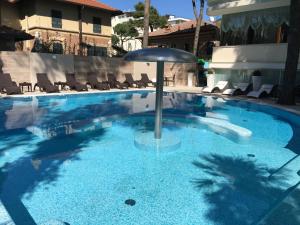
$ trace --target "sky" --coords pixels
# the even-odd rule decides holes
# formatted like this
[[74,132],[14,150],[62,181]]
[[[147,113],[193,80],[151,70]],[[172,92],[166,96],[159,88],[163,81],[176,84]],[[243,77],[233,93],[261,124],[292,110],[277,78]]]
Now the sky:
[[[190,19],[194,19],[193,9],[191,0],[151,0],[151,5],[152,5],[156,8],[157,8],[161,15],[169,14],[174,15],[178,17],[181,17]],[[125,11],[134,10],[134,5],[140,0],[100,0],[100,1],[118,9]],[[141,1],[144,2],[144,0]]]

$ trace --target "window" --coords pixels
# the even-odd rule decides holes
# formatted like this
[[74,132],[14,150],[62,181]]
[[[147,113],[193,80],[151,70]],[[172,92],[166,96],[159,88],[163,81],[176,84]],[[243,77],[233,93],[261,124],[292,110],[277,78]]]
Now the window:
[[63,47],[62,43],[56,42],[54,42],[52,48],[53,46],[53,53],[56,54],[63,54]]
[[280,28],[281,34],[281,43],[287,43],[288,39],[289,26],[285,23],[284,22],[281,26],[281,30]]
[[176,48],[176,44],[172,43],[171,46],[171,48]]
[[93,32],[96,33],[101,33],[101,19],[96,17],[94,17],[93,20]]
[[88,53],[87,51],[88,56],[102,56],[106,57],[107,55],[107,48],[103,47],[94,46],[90,46],[88,49]]
[[132,51],[132,44],[130,43],[128,43],[128,51]]
[[61,11],[53,10],[51,11],[52,23],[52,27],[55,28],[60,28],[61,30],[62,26],[62,13]]
[[248,28],[247,35],[247,44],[253,44],[254,42],[255,35],[255,31],[253,30],[251,26]]

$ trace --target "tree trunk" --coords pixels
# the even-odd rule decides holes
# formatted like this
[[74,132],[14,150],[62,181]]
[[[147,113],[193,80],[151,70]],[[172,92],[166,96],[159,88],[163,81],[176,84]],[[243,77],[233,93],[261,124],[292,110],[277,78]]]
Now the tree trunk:
[[144,31],[143,44],[143,48],[147,48],[148,47],[149,37],[149,23],[150,17],[149,19],[150,15],[150,0],[145,0],[145,4],[144,19]]
[[124,49],[124,41],[121,37],[120,41],[121,39],[121,48]]
[[300,39],[300,0],[291,0],[290,11],[290,25],[288,39],[288,45],[287,56],[284,75],[281,88],[280,89],[280,94],[278,102],[279,104],[290,105],[295,105],[295,95],[294,91],[296,79],[298,63],[299,61]]
[[78,6],[78,13],[79,29],[79,55],[82,56],[83,54],[83,42],[82,27],[82,16],[83,6]]
[[199,39],[201,28],[201,26],[203,18],[204,4],[204,0],[200,0],[200,14],[198,15],[197,11],[196,0],[192,0],[194,13],[197,21],[196,26],[194,41],[193,52],[193,53],[196,57],[198,55]]
[[2,1],[0,1],[0,25],[2,25]]

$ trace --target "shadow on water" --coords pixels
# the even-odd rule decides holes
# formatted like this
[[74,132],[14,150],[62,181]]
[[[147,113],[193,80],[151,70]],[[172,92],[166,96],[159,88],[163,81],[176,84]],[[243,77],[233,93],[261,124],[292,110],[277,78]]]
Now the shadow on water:
[[[101,116],[111,115],[118,113],[127,111],[126,107],[120,107],[117,104],[112,103],[99,106],[97,104],[93,105],[87,105],[68,111],[63,111],[55,113],[48,117],[51,112],[50,110],[37,119],[40,122],[32,121],[32,125],[41,124],[42,127],[37,127],[34,129],[39,129],[42,136],[37,143],[29,143],[35,137],[34,132],[30,132],[27,128],[30,124],[25,124],[24,128],[6,130],[2,127],[1,132],[2,140],[1,151],[8,151],[16,147],[32,145],[31,150],[15,161],[4,164],[1,169],[0,174],[0,181],[1,189],[0,197],[3,204],[12,218],[16,225],[35,225],[34,220],[28,212],[20,199],[27,197],[34,193],[35,189],[43,185],[48,184],[55,185],[55,181],[60,177],[59,171],[61,167],[66,160],[74,161],[81,159],[78,155],[91,141],[98,140],[105,134],[105,129],[90,123],[94,117],[92,115],[98,112],[102,112]],[[7,115],[2,115],[0,120],[5,120]]]
[[[192,163],[201,173],[200,177],[206,177],[192,180],[193,185],[204,195],[206,202],[209,206],[206,217],[215,224],[222,225],[246,225],[259,224],[261,218],[271,210],[279,203],[289,195],[291,190],[287,182],[287,176],[289,171],[283,169],[270,179],[268,177],[269,172],[273,170],[265,165],[258,164],[251,160],[237,157],[230,157],[214,154],[206,156],[200,156],[199,160]],[[296,213],[289,215],[289,225],[299,224],[300,219]]]
[[[60,169],[66,160],[71,161],[80,160],[79,153],[87,147],[91,141],[100,140],[106,132],[106,127],[102,127],[104,122],[120,122],[126,117],[131,117],[125,125],[137,129],[144,127],[144,129],[153,129],[153,123],[152,118],[144,121],[134,120],[130,119],[136,115],[154,114],[153,106],[145,107],[142,103],[148,99],[152,95],[143,93],[140,97],[141,101],[136,103],[138,107],[133,107],[134,94],[113,95],[103,98],[84,98],[78,99],[74,97],[67,98],[63,97],[45,98],[36,98],[26,104],[20,99],[15,101],[7,99],[5,103],[1,108],[0,115],[1,124],[0,131],[0,135],[2,142],[0,148],[1,153],[23,146],[30,149],[18,158],[11,162],[6,162],[2,167],[0,173],[0,198],[16,225],[35,225],[34,219],[33,219],[22,202],[22,198],[31,196],[37,188],[43,188],[44,184],[54,185],[60,176]],[[166,113],[182,115],[189,105],[182,105],[177,101],[176,105],[171,105],[171,107],[177,107],[177,110],[165,111]],[[201,99],[197,98],[195,104],[201,104]],[[198,109],[192,108],[190,113],[195,113]],[[38,140],[33,143],[32,140]]]
[[55,181],[59,178],[59,169],[67,159],[69,161],[80,160],[78,153],[87,146],[90,141],[101,138],[105,131],[103,130],[97,130],[95,131],[89,131],[83,137],[79,134],[73,134],[63,138],[59,137],[39,142],[35,147],[36,149],[29,154],[11,163],[5,164],[1,169],[1,194],[0,194],[3,204],[16,224],[29,225],[35,224],[29,213],[27,211],[21,200],[24,196],[29,197],[41,183],[43,185],[48,184],[55,185]]

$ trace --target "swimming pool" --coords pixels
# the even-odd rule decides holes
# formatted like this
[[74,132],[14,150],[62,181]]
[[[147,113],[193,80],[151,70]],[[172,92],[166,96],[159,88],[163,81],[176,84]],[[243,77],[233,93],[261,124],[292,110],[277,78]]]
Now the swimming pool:
[[[0,105],[1,201],[16,224],[57,224],[52,221],[61,221],[73,225],[124,224],[148,224],[162,225],[180,224],[221,225],[258,224],[261,220],[275,225],[268,216],[272,217],[277,206],[282,207],[283,201],[287,206],[298,189],[300,163],[300,140],[300,116],[267,106],[258,105],[243,101],[228,101],[218,98],[179,93],[164,93],[163,130],[170,133],[180,139],[180,145],[175,148],[161,151],[140,148],[135,143],[135,136],[153,130],[155,93],[145,91],[116,93],[0,99]],[[287,212],[279,216],[291,225],[300,218]]]

